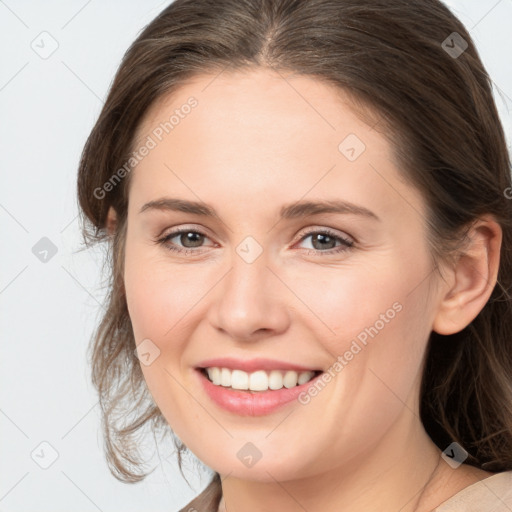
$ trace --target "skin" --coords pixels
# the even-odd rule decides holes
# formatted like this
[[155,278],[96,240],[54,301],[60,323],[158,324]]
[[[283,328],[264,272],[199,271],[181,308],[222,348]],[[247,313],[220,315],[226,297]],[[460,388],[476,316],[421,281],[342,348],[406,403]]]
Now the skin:
[[[354,512],[378,509],[382,512],[429,511],[468,485],[493,475],[464,464],[454,470],[440,458],[441,451],[431,440],[420,422],[418,401],[423,357],[430,332],[457,333],[472,321],[490,297],[498,272],[501,229],[492,217],[482,217],[471,233],[471,244],[455,266],[443,267],[444,280],[433,268],[426,240],[425,205],[421,194],[401,181],[391,147],[382,135],[355,115],[348,97],[320,81],[261,70],[201,76],[151,107],[138,129],[138,136],[143,139],[193,95],[199,103],[131,172],[124,278],[128,307],[137,344],[148,338],[161,352],[150,366],[141,365],[150,392],[174,432],[200,460],[222,475],[223,500],[219,510],[252,512],[272,510],[338,511],[341,505]],[[307,406],[295,403],[264,417],[244,417],[222,410],[205,395],[193,368],[206,357],[275,358],[326,370],[350,347],[351,341],[398,301],[403,307]],[[300,199],[343,199],[372,210],[380,221],[352,214],[325,214],[277,222],[280,206]],[[147,202],[167,196],[212,204],[219,217],[205,218],[191,213],[140,209]],[[207,234],[197,245],[178,235],[171,241],[196,253],[178,254],[153,241],[181,226]],[[352,163],[337,148],[347,134],[355,134],[367,147]],[[261,245],[263,253],[250,265],[236,253],[236,247],[249,235]],[[341,243],[315,242],[315,234],[326,228],[354,242],[353,247],[329,256]],[[249,441],[261,451],[263,457],[250,469],[241,463],[236,453]],[[109,210],[109,229],[115,230],[116,214]]]

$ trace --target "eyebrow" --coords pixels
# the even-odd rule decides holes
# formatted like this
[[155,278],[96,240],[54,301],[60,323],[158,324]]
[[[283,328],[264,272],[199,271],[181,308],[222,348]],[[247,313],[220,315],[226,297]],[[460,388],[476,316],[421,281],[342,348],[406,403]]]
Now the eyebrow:
[[[311,201],[302,200],[283,205],[280,211],[280,219],[293,219],[327,213],[348,214],[359,215],[380,221],[381,219],[372,211],[364,207],[343,200],[331,199],[333,200]],[[205,203],[175,198],[164,197],[163,198],[151,201],[143,205],[139,213],[149,210],[178,211],[208,217],[219,217],[213,207]]]

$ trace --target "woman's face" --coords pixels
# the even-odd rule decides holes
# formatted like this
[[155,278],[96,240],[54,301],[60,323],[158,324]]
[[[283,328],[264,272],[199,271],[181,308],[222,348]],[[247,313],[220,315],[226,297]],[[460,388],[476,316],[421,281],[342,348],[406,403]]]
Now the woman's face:
[[[363,459],[388,440],[388,447],[420,425],[417,403],[424,350],[434,321],[439,294],[426,243],[425,205],[419,193],[401,181],[386,139],[352,113],[348,99],[329,86],[310,78],[282,76],[261,70],[251,72],[201,76],[152,108],[138,130],[140,161],[131,173],[124,283],[136,344],[141,344],[141,366],[151,394],[174,432],[203,462],[220,473],[261,481],[286,480],[315,474]],[[302,385],[300,396],[277,407],[262,407],[262,401],[289,393],[273,390],[251,393],[208,384],[198,368],[211,358],[232,358],[244,362],[260,358],[276,361],[275,370],[287,364],[326,372],[310,384]],[[216,215],[146,205],[166,198],[207,205]],[[321,212],[322,208],[290,208],[296,202],[349,203],[355,207]],[[209,396],[208,385],[229,402],[227,409]],[[162,243],[155,242],[182,228],[191,234],[174,235]]]

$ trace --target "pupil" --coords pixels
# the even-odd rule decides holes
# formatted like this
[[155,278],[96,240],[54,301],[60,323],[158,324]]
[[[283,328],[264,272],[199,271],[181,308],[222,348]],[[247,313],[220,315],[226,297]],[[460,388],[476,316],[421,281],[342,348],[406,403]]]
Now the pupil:
[[[313,236],[313,245],[316,240],[323,241],[325,242],[327,239],[327,242],[331,241],[331,242],[335,240],[328,235],[321,234],[317,234],[314,238]],[[323,249],[324,248],[327,246],[323,245]],[[320,248],[322,248],[322,244],[321,243]]]
[[[183,245],[187,247],[187,244],[188,243],[190,242],[194,245],[188,246],[189,247],[195,247],[200,246],[201,242],[202,242],[201,237],[204,236],[199,233],[188,232],[182,234],[182,238],[181,243],[182,241]],[[194,237],[199,237],[199,240],[194,240]],[[184,243],[183,244],[184,238],[187,243]],[[193,244],[196,243],[196,245]]]

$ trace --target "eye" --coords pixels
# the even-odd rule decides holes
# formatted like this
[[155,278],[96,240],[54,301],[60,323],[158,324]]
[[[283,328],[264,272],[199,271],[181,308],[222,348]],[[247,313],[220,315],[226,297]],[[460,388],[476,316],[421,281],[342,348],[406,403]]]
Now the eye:
[[[192,249],[200,247],[207,235],[194,229],[181,228],[174,231],[157,240],[157,242],[161,244],[169,250],[181,253],[187,253],[199,252]],[[184,249],[177,246],[176,243],[170,241],[175,238],[178,238],[179,243],[184,244]],[[185,249],[191,249],[190,251]]]
[[[341,236],[330,230],[325,228],[320,230],[311,231],[303,235],[300,240],[301,241],[311,237],[313,249],[307,249],[307,253],[330,255],[340,253],[354,247],[354,242]],[[342,244],[335,248],[336,242]],[[328,250],[321,250],[326,249]]]
[[[155,242],[160,244],[172,251],[185,254],[200,253],[197,249],[201,247],[205,239],[208,239],[207,235],[200,231],[193,229],[185,228],[181,228],[167,234],[163,237],[156,240]],[[313,249],[306,249],[308,254],[323,254],[330,255],[340,253],[353,247],[354,242],[343,237],[328,229],[311,231],[303,235],[299,241],[312,237],[312,241]],[[181,247],[175,242],[171,241],[176,238]],[[335,246],[338,242],[338,247]]]

